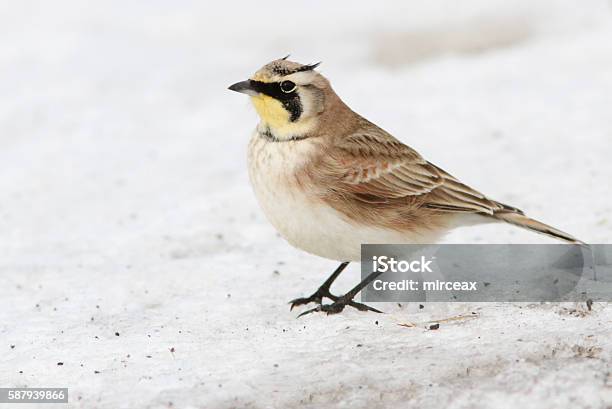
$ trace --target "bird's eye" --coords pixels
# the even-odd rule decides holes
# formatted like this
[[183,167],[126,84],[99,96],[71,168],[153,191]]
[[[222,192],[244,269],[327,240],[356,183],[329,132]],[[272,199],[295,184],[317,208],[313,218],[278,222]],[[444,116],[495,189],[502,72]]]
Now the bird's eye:
[[297,87],[296,84],[290,81],[282,81],[280,84],[281,91],[285,93],[290,93],[294,91],[295,91],[296,87]]

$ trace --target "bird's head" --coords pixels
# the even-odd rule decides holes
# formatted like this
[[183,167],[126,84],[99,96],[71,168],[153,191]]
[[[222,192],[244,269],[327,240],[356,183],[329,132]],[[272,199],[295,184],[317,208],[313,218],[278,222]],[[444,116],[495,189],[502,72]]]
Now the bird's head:
[[273,134],[276,139],[283,140],[304,136],[316,127],[318,118],[325,108],[325,92],[329,87],[329,82],[314,69],[320,64],[306,65],[291,61],[286,57],[268,63],[256,72],[250,79],[231,85],[230,90],[249,95],[256,110],[261,119],[260,128],[264,128]]

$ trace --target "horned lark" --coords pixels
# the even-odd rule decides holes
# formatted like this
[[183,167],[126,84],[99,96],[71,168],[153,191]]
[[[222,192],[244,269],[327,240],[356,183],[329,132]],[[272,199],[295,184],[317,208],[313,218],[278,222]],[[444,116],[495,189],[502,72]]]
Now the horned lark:
[[[525,216],[521,210],[493,200],[464,184],[379,127],[352,111],[336,94],[327,79],[315,70],[318,64],[304,65],[285,58],[267,63],[248,80],[231,85],[230,90],[249,95],[260,119],[248,147],[248,166],[250,179],[259,203],[270,222],[290,244],[308,253],[343,262],[312,296],[293,300],[290,308],[316,301],[320,306],[306,312],[320,311],[337,314],[347,305],[363,310],[378,311],[353,300],[354,296],[376,276],[372,275],[341,297],[330,294],[330,286],[350,261],[360,261],[360,244],[365,243],[433,243],[452,228],[477,222],[503,221],[573,243],[580,243],[577,239],[557,229]],[[323,297],[331,299],[334,303],[322,305]]]

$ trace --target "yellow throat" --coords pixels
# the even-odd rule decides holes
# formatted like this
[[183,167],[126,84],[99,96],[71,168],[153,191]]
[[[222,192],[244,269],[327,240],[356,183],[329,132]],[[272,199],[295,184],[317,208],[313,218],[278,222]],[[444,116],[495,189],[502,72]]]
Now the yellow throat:
[[281,102],[269,96],[262,94],[257,95],[250,98],[258,114],[263,122],[267,124],[271,128],[281,131],[286,127],[292,125],[289,112],[283,107]]

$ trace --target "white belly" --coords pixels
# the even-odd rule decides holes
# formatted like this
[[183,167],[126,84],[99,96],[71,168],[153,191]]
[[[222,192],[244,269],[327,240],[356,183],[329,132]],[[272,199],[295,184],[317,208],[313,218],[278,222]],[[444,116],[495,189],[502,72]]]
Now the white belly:
[[293,142],[269,142],[255,134],[249,146],[249,175],[257,198],[267,218],[283,237],[293,246],[313,254],[338,261],[360,261],[360,244],[410,243],[425,242],[433,242],[434,237],[423,237],[387,229],[372,227],[350,221],[343,215],[316,197],[316,191],[304,191],[295,182],[295,170],[300,168],[314,147],[314,143],[308,140]]

